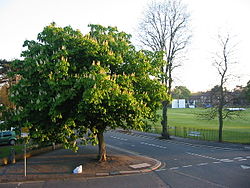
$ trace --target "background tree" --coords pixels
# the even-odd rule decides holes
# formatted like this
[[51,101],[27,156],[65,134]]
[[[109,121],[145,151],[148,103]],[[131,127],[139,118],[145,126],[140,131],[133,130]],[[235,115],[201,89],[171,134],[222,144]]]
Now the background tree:
[[[219,85],[217,85],[213,87],[210,91],[210,95],[211,105],[216,107],[219,106],[220,101],[221,89]],[[226,99],[225,101],[226,96],[226,92],[228,90],[225,88],[223,88],[224,92],[224,102],[226,105]]]
[[10,61],[0,59],[0,104],[7,106],[10,106],[10,103],[8,99],[8,89],[12,83],[10,78],[7,76],[8,72],[10,72],[11,69],[10,64],[11,64]]
[[11,86],[16,83],[17,83],[20,78],[20,76],[19,75],[15,75],[14,77],[9,76],[8,74],[14,69],[11,65],[11,61],[8,61],[4,59],[2,61],[0,58],[0,83],[1,87],[0,89],[1,91],[0,96],[1,100],[0,103],[4,104],[6,106],[13,107],[13,106],[8,99],[8,91]]
[[234,116],[238,116],[240,115],[236,112],[225,109],[225,107],[227,103],[227,93],[228,93],[225,85],[228,80],[229,76],[228,72],[231,64],[236,63],[232,61],[233,57],[232,58],[234,46],[231,41],[232,41],[232,39],[229,34],[225,36],[218,35],[218,42],[219,46],[218,50],[215,54],[213,66],[216,68],[219,75],[219,84],[212,89],[210,93],[211,93],[211,100],[213,107],[203,114],[201,114],[202,117],[206,119],[213,119],[217,117],[218,117],[219,131],[219,139],[218,137],[219,142],[222,142],[223,140],[222,136],[223,132],[223,125],[224,119],[229,118],[233,118]]
[[78,138],[84,139],[84,135],[88,132],[92,142],[97,138],[99,145],[99,161],[106,161],[106,150],[103,133],[108,129],[115,129],[118,127],[125,129],[143,129],[144,119],[152,119],[156,118],[156,111],[161,104],[161,100],[168,100],[167,96],[165,92],[165,87],[157,80],[150,79],[150,77],[159,74],[155,67],[158,67],[157,62],[162,63],[162,55],[148,52],[136,51],[130,40],[131,36],[112,27],[105,27],[98,25],[90,25],[90,32],[86,35],[82,35],[80,31],[71,29],[71,27],[59,28],[54,23],[44,28],[38,35],[37,41],[25,41],[24,46],[28,49],[22,53],[24,60],[14,61],[13,65],[18,71],[12,73],[21,75],[22,79],[15,85],[11,89],[11,99],[18,106],[14,116],[17,121],[22,122],[23,126],[29,128],[30,136],[34,141],[41,142],[58,142],[62,143],[67,147],[77,149],[76,140]]
[[250,82],[249,80],[245,88],[244,89],[244,94],[246,99],[250,104]]
[[[139,35],[140,41],[144,48],[147,48],[153,51],[163,51],[167,62],[167,64],[161,66],[162,75],[161,80],[167,87],[166,93],[167,92],[169,96],[171,93],[173,78],[173,71],[176,67],[180,66],[180,59],[178,59],[184,55],[183,51],[185,50],[190,38],[189,23],[190,17],[187,11],[185,5],[181,1],[177,0],[167,0],[160,2],[152,2],[147,9],[144,14],[144,18],[140,21],[139,28]],[[162,126],[162,136],[165,138],[169,138],[169,134],[167,128],[168,123],[167,112],[167,107],[169,103],[165,100],[163,103],[162,119],[163,117]]]
[[232,38],[231,40],[229,33],[228,35],[224,37],[219,35],[218,38],[218,39],[220,50],[217,54],[216,52],[216,56],[214,59],[214,65],[218,72],[220,78],[219,89],[218,103],[217,108],[218,112],[219,130],[219,142],[222,142],[223,124],[223,120],[227,117],[228,113],[227,112],[224,116],[223,111],[223,109],[226,103],[225,97],[226,93],[225,83],[227,82],[228,78],[228,73],[229,65],[233,63],[235,63],[231,61],[232,57],[231,58],[233,47],[231,43]]
[[245,91],[245,87],[239,85],[237,86],[236,86],[233,90],[229,92],[229,104],[233,107],[246,107],[248,104],[249,103],[247,99],[246,100]]
[[10,129],[11,125],[11,123],[6,123],[8,119],[8,122],[11,122],[10,115],[13,111],[15,109],[15,105],[9,100],[9,90],[12,85],[18,82],[19,78],[19,75],[14,76],[9,76],[9,74],[13,69],[13,67],[11,65],[11,61],[8,61],[4,59],[2,60],[0,60],[0,106],[0,119],[4,121],[5,122],[1,124],[1,129],[3,130]]
[[177,99],[189,99],[189,98],[191,95],[190,89],[189,91],[188,88],[184,86],[177,86],[173,89],[172,94],[172,98]]
[[9,77],[8,79],[7,73],[10,72],[11,68],[10,65],[10,61],[8,61],[4,59],[0,59],[0,84],[3,84],[9,82]]

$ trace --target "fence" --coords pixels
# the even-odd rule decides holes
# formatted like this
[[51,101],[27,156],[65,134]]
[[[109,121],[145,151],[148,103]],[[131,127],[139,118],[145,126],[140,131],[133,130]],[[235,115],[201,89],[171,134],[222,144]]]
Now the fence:
[[[212,129],[203,129],[184,127],[169,127],[168,130],[170,135],[179,137],[190,138],[200,140],[214,141],[218,141],[219,135],[218,130]],[[223,140],[224,142],[241,143],[245,143],[250,144],[250,132],[244,132],[228,130],[224,129],[226,130],[223,130]],[[153,128],[153,132],[161,133],[161,130],[158,126],[156,130],[155,128],[157,127]]]
[[217,130],[207,129],[188,128],[186,128],[188,127],[169,127],[169,134],[175,136],[187,138],[191,138],[201,140],[211,140],[211,141],[219,139],[218,138],[218,132]]

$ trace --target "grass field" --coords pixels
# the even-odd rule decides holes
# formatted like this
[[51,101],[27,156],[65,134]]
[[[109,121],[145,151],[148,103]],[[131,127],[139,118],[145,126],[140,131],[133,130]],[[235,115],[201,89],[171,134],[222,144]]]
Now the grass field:
[[16,154],[22,153],[23,151],[22,152],[23,148],[23,145],[17,145],[13,146],[7,145],[0,145],[0,159],[6,157],[8,157],[10,153],[11,148],[15,149]]
[[[211,135],[211,138],[207,140],[216,140],[217,138],[218,126],[218,119],[210,120],[202,120],[198,118],[196,114],[200,113],[206,109],[204,109],[199,108],[191,109],[185,108],[187,109],[169,109],[168,112],[170,132],[171,134],[171,128],[175,128],[176,132],[177,128],[181,128],[185,127],[189,130],[193,129],[194,130],[199,129],[215,131],[215,133],[210,133],[213,134],[213,139]],[[241,114],[240,112],[241,116],[240,118],[230,119],[225,119],[224,122],[223,132],[224,141],[233,142],[246,143],[250,143],[250,109],[246,109],[246,111],[242,111]],[[152,125],[153,131],[159,133],[161,132],[161,126],[160,122],[161,120],[158,121],[158,122]],[[161,110],[158,111],[159,115],[161,114]]]

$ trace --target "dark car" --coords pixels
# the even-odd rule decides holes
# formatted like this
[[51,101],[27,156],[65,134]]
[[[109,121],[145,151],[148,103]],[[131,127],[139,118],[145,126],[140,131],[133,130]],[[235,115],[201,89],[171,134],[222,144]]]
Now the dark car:
[[15,145],[15,144],[17,140],[17,139],[16,135],[14,131],[4,131],[0,132],[0,144],[6,144]]

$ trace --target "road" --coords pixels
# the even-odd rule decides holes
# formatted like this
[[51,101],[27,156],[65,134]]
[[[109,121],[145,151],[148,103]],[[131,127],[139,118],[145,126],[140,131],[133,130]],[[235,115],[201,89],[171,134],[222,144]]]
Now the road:
[[139,154],[158,159],[166,165],[155,172],[166,185],[177,188],[180,187],[221,187],[250,188],[250,149],[241,145],[229,144],[221,144],[205,142],[197,144],[198,141],[191,143],[175,140],[159,140],[154,134],[145,134],[141,133],[130,135],[112,132],[108,132],[106,136],[107,143],[125,149],[135,151]]
[[224,144],[209,142],[192,141],[183,139],[165,140],[161,140],[157,138],[157,135],[146,133],[135,132],[132,134],[127,134],[117,131],[110,131],[105,134],[106,143],[107,143],[109,147],[114,147],[123,151],[133,152],[137,154],[154,158],[159,160],[163,164],[161,168],[153,172],[145,174],[130,175],[124,176],[115,176],[106,178],[80,179],[65,182],[61,180],[45,182],[34,182],[6,184],[1,186],[8,187],[26,187],[24,188],[33,187],[118,187],[137,187],[153,187],[194,188],[192,187],[211,188],[211,187],[218,188],[250,188],[250,148],[244,145]]

